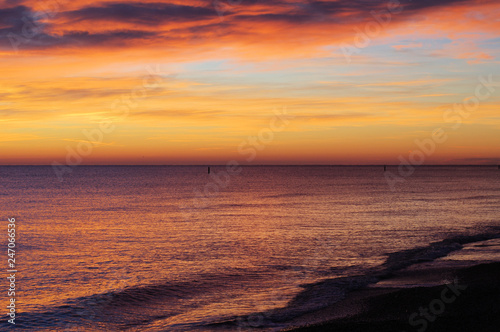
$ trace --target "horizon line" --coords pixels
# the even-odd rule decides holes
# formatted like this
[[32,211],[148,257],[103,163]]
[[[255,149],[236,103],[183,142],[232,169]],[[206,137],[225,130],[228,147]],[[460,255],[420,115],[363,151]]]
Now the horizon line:
[[[236,166],[244,167],[385,167],[392,167],[409,166],[417,168],[418,167],[495,167],[500,166],[500,163],[496,164],[438,164],[416,165],[386,164],[257,164],[253,165],[247,164],[240,164]],[[226,167],[226,164],[89,164],[85,165],[62,165],[68,167],[120,167],[118,166],[127,167]],[[54,165],[46,164],[8,164],[4,165],[0,164],[0,167],[51,167]]]

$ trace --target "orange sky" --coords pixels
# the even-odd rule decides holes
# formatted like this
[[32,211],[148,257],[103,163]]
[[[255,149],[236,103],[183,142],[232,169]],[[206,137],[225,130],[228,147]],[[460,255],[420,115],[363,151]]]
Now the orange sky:
[[[421,148],[418,142],[428,142],[434,130],[443,129],[446,138],[424,157],[427,164],[495,164],[500,162],[500,89],[499,56],[500,5],[497,1],[467,0],[379,2],[291,0],[275,1],[143,1],[129,2],[107,1],[8,1],[0,1],[0,123],[0,164],[69,164],[76,159],[78,164],[223,164],[232,159],[251,164],[395,164]],[[283,121],[276,114],[288,114]]]

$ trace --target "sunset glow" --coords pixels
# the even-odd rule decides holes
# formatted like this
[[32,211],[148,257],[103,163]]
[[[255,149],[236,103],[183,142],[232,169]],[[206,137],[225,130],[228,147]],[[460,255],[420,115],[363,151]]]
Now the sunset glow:
[[[67,163],[68,154],[86,146],[92,148],[79,156],[83,164],[223,164],[234,159],[246,164],[397,164],[430,139],[437,128],[446,135],[425,158],[424,164],[496,164],[500,162],[500,72],[500,4],[497,0],[329,1],[294,0],[272,1],[96,1],[76,0],[22,1],[0,0],[0,123],[0,165]],[[255,159],[241,151],[250,146],[249,136],[257,139]],[[286,119],[277,120],[281,130],[273,130],[271,123],[279,114],[286,114]]]

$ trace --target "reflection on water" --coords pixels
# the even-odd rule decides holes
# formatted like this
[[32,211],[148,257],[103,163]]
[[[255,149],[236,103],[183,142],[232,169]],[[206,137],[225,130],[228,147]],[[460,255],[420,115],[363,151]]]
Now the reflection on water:
[[[284,306],[300,289],[299,285],[327,277],[359,274],[384,262],[386,253],[426,244],[444,238],[451,232],[459,233],[498,222],[499,184],[500,172],[495,168],[421,168],[396,191],[390,191],[380,167],[244,167],[242,173],[231,176],[229,184],[207,200],[206,207],[186,212],[182,207],[194,207],[196,195],[211,180],[205,167],[78,167],[60,184],[50,167],[0,167],[1,181],[0,206],[6,217],[15,216],[18,223],[19,325],[50,331],[83,328],[87,330],[114,330],[124,328],[142,330],[193,330],[193,324]],[[222,168],[212,166],[210,175],[217,174]]]

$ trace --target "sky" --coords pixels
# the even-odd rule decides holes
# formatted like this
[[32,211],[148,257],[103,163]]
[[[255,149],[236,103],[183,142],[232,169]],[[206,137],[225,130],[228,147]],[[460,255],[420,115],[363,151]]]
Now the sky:
[[314,1],[310,0],[214,0],[173,1],[0,0],[0,165],[54,164],[224,164],[231,160],[250,164],[397,164],[405,161],[416,164],[500,164],[500,3],[496,0],[403,0],[399,1],[351,0]]

